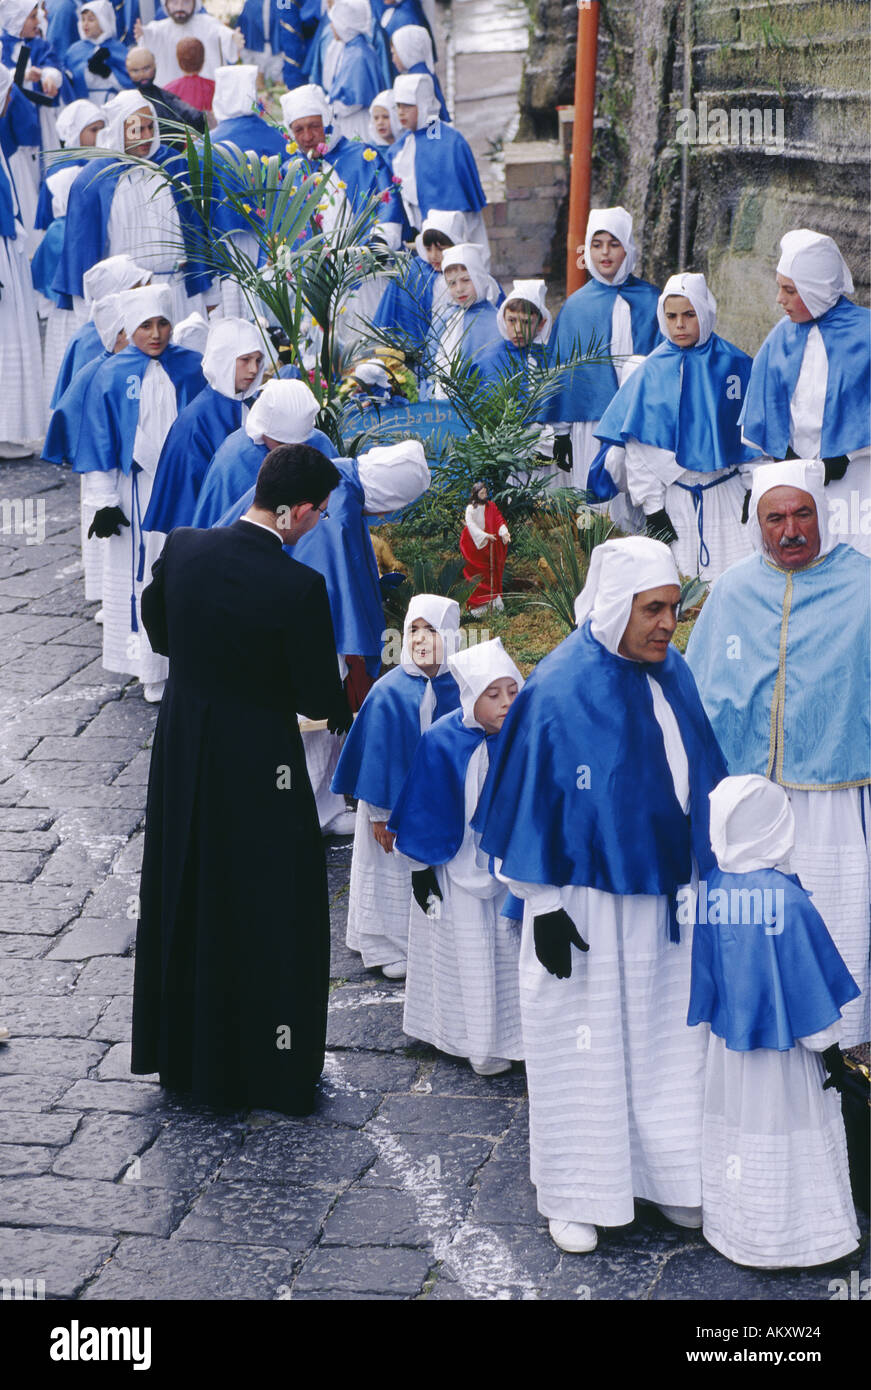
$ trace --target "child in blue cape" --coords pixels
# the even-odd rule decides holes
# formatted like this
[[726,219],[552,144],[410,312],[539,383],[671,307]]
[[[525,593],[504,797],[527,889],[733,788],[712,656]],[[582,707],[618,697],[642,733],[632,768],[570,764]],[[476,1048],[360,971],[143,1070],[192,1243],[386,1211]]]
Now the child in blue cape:
[[718,865],[700,884],[692,957],[692,980],[688,1023],[710,1025],[705,1087],[702,1150],[703,1235],[719,1251],[737,1264],[759,1267],[803,1267],[826,1263],[851,1253],[860,1241],[850,1189],[845,1135],[837,1091],[844,1069],[839,1047],[841,1008],[860,993],[798,878],[777,867],[787,863],[794,839],[794,818],[785,790],[759,775],[724,778],[709,795],[711,841]]
[[412,876],[413,904],[409,932],[404,1031],[450,1054],[468,1058],[477,1075],[495,1075],[511,1069],[511,1059],[523,1058],[519,998],[520,926],[504,914],[508,889],[493,876],[470,825],[489,765],[490,751],[524,679],[498,638],[474,646],[448,660],[459,686],[461,708],[439,720],[422,736],[404,786],[388,824],[400,852],[416,862]]
[[454,600],[422,593],[411,598],[404,622],[400,663],[387,671],[371,688],[347,736],[332,782],[332,791],[358,798],[352,863],[346,941],[350,949],[360,952],[367,969],[380,967],[388,979],[405,977],[410,909],[412,902],[410,861],[393,848],[395,836],[386,828],[422,734],[437,720],[459,707],[459,692],[447,660],[457,649],[460,608]]
[[[488,351],[498,346],[501,340],[497,320],[497,309],[505,297],[499,285],[486,269],[482,248],[476,244],[462,243],[443,252],[441,266],[448,295],[448,305],[443,315],[433,321],[430,337],[430,346],[435,364],[442,372],[447,372],[459,353],[470,367]],[[436,399],[447,399],[447,392],[437,378],[431,388],[431,396]]]

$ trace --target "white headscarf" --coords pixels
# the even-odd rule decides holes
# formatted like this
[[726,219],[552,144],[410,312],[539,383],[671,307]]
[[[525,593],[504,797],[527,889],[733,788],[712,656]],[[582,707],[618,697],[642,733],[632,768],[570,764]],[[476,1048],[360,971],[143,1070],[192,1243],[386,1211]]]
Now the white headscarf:
[[34,8],[33,0],[0,0],[0,27],[15,36],[19,36],[24,23]]
[[81,170],[78,166],[68,166],[46,176],[46,183],[51,195],[53,217],[58,219],[66,216],[69,193],[71,187]]
[[[421,618],[441,636],[443,648],[442,659],[436,676],[444,674],[448,669],[448,661],[459,648],[460,606],[455,600],[431,594],[417,594],[410,599],[403,626],[403,641],[400,664],[407,674],[423,678],[423,673],[413,660],[410,647],[412,623]],[[435,705],[434,695],[431,705]]]
[[688,299],[697,316],[700,327],[699,341],[692,346],[702,346],[710,336],[716,323],[717,304],[706,283],[704,275],[700,273],[681,272],[671,276],[667,281],[658,300],[657,309],[657,318],[662,335],[672,342],[668,332],[664,309],[666,299],[671,296],[682,296]]
[[121,303],[122,326],[131,342],[135,331],[139,326],[151,318],[162,317],[173,323],[173,297],[171,288],[167,285],[153,284],[125,291],[119,296]]
[[61,109],[56,120],[56,129],[58,138],[66,148],[79,147],[80,136],[83,129],[99,120],[105,124],[105,119],[102,110],[89,100],[78,99]]
[[[253,395],[259,390],[267,363],[267,359],[262,332],[257,325],[241,318],[222,318],[212,322],[208,331],[208,339],[203,356],[202,370],[207,382],[214,390],[231,399],[244,399]],[[237,396],[235,389],[236,358],[255,352],[263,352],[263,360],[257,376],[251,386],[246,389],[243,396]]]
[[425,250],[423,242],[423,235],[428,230],[438,231],[451,241],[455,246],[466,241],[467,233],[467,226],[465,214],[459,211],[432,209],[422,221],[421,231],[416,238],[415,243],[418,253],[423,259]]
[[781,255],[776,272],[792,280],[802,300],[814,318],[818,318],[835,304],[840,296],[854,294],[854,286],[851,273],[834,240],[828,236],[804,228],[787,232],[781,239]]
[[209,332],[209,323],[199,311],[194,311],[174,325],[171,340],[176,345],[203,354],[207,343]]
[[[88,0],[88,2],[80,4],[77,25],[80,39],[86,39],[82,26],[81,16],[83,11],[87,10],[93,14],[100,24],[100,33],[97,41],[98,45],[104,39],[117,37],[115,9],[109,0]],[[87,40],[91,42],[96,42],[92,39]]]
[[329,20],[341,41],[348,42],[356,36],[369,33],[372,21],[372,12],[368,0],[336,0],[329,12]]
[[122,295],[113,292],[94,301],[91,310],[91,316],[103,346],[109,353],[113,352],[116,340],[123,328]]
[[795,836],[794,815],[788,797],[781,786],[758,774],[725,777],[709,794],[710,808],[710,839],[719,867],[723,872],[745,873],[787,865]]
[[584,588],[575,602],[575,618],[578,629],[590,616],[592,634],[610,653],[619,655],[618,648],[629,621],[634,595],[666,585],[680,585],[679,574],[670,548],[662,542],[646,537],[635,536],[606,541],[594,548]]
[[389,116],[391,133],[393,141],[398,139],[403,129],[399,123],[396,108],[396,99],[391,89],[386,89],[378,94],[369,106],[370,118],[370,138],[373,143],[377,143],[381,137],[377,135],[372,118],[374,108],[381,108],[387,111]]
[[230,66],[220,66],[216,68],[214,76],[215,86],[212,108],[216,121],[220,122],[231,118],[249,114],[255,109],[257,100],[256,90],[257,70],[255,65],[238,64]]
[[109,294],[115,294],[129,290],[152,279],[152,272],[137,265],[128,254],[118,254],[97,262],[83,274],[82,280],[84,300],[88,303]]
[[390,37],[390,41],[406,71],[419,63],[424,63],[430,72],[434,72],[434,58],[432,40],[427,29],[419,25],[404,25],[394,30]]
[[285,444],[305,442],[311,433],[319,410],[318,402],[308,387],[299,380],[271,379],[251,409],[244,427],[250,439],[256,444],[262,444],[266,436]]
[[[586,269],[595,280],[615,287],[623,283],[633,270],[637,259],[637,249],[633,237],[633,222],[631,214],[620,205],[612,208],[600,209],[592,209],[589,214],[584,243]],[[594,266],[591,253],[591,242],[594,235],[600,232],[607,232],[616,238],[625,249],[626,255],[611,281],[607,280]]]
[[500,289],[497,283],[487,271],[482,247],[474,243],[464,242],[446,249],[442,257],[442,274],[451,266],[463,266],[467,271],[475,288],[477,301],[485,300],[495,305],[499,301]]
[[148,151],[148,157],[154,154],[160,143],[159,123],[153,106],[137,88],[121,92],[102,107],[101,113],[106,121],[106,127],[98,133],[96,144],[102,149],[124,152],[124,129],[125,121],[136,112],[147,108],[154,121],[154,135]]
[[542,279],[532,279],[530,280],[515,280],[511,290],[503,303],[497,310],[497,322],[501,336],[507,340],[509,336],[504,319],[504,313],[513,301],[523,300],[533,304],[539,311],[542,316],[542,323],[532,341],[544,344],[548,341],[553,321],[552,316],[546,305],[546,282]]
[[820,460],[801,460],[797,459],[758,465],[754,468],[747,523],[749,538],[756,551],[767,555],[758,518],[757,508],[764,495],[773,488],[783,486],[796,488],[809,494],[815,503],[820,540],[819,558],[826,555],[838,544],[838,536],[831,533],[828,522],[829,512],[824,486],[824,466]]
[[504,648],[501,639],[497,638],[474,644],[449,659],[448,665],[458,684],[463,715],[462,724],[469,728],[484,728],[474,715],[474,706],[480,696],[497,679],[508,677],[516,681],[519,690],[525,682],[519,670]]
[[417,129],[421,130],[439,117],[440,111],[440,104],[435,96],[432,77],[428,74],[401,74],[394,80],[393,91],[397,103],[418,107]]
[[340,131],[332,129],[334,118],[331,104],[322,88],[316,84],[306,84],[283,95],[280,99],[282,119],[292,136],[291,126],[293,122],[304,117],[317,116],[321,117],[325,133],[325,142],[329,151],[340,137]]

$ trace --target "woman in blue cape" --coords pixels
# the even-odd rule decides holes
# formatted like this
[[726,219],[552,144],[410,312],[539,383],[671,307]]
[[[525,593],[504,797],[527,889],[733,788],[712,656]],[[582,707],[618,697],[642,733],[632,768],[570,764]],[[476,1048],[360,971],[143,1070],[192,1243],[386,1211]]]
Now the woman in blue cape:
[[444,317],[432,325],[429,347],[431,360],[435,369],[431,394],[436,399],[447,399],[447,392],[439,379],[440,374],[448,373],[458,355],[470,369],[480,357],[500,342],[496,311],[504,297],[499,285],[486,271],[480,247],[469,243],[462,243],[443,252],[442,267],[451,307],[446,308]]
[[561,479],[563,484],[586,489],[589,468],[599,448],[594,429],[621,383],[628,358],[633,355],[647,356],[661,340],[656,313],[658,293],[653,285],[633,274],[638,258],[631,215],[621,206],[590,211],[583,249],[583,265],[591,278],[568,298],[558,316],[551,339],[552,366],[557,367],[580,355],[613,359],[587,363],[565,373],[560,391],[549,401],[547,418],[556,423],[557,439],[555,458],[560,469],[569,474]]
[[333,108],[335,126],[342,135],[363,140],[368,139],[369,105],[382,87],[383,76],[375,49],[367,36],[373,21],[368,0],[336,0],[328,15],[335,39],[326,49],[322,79],[322,85]]
[[648,533],[670,542],[680,573],[711,580],[753,551],[741,513],[759,451],[742,443],[738,417],[751,366],[750,356],[713,332],[717,305],[700,273],[672,275],[665,285],[656,310],[665,340],[626,379],[594,430],[602,446],[590,471],[589,486],[598,497],[608,498],[620,484],[634,506],[643,509]]
[[470,822],[506,715],[524,680],[499,639],[479,643],[449,658],[448,666],[458,682],[461,707],[435,722],[422,736],[388,827],[396,836],[396,848],[413,861],[412,890],[415,901],[409,925],[404,1031],[450,1054],[467,1058],[476,1074],[493,1075],[510,1070],[512,1061],[523,1057],[518,990],[519,929],[503,915],[507,890],[492,874]]
[[855,1251],[860,1237],[851,1195],[844,1127],[838,1093],[844,1067],[839,1048],[842,1006],[860,993],[809,896],[787,866],[794,839],[793,813],[784,789],[759,775],[726,778],[710,793],[710,836],[718,865],[699,883],[688,1022],[709,1033],[702,1142],[703,1235],[719,1252],[738,1264],[765,1268],[804,1267],[827,1263]]
[[422,593],[411,598],[404,622],[399,663],[389,667],[370,689],[344,742],[332,783],[332,791],[358,798],[351,874],[346,942],[349,948],[361,953],[366,969],[381,968],[388,979],[405,977],[411,895],[411,864],[393,848],[394,837],[386,828],[408,772],[421,736],[435,721],[459,706],[459,691],[446,663],[457,647],[460,610],[456,601]]
[[[99,366],[111,356],[128,346],[122,323],[123,303],[120,294],[109,294],[91,305],[91,322],[98,336],[101,350],[77,370],[52,411],[41,458],[58,465],[74,463],[83,430],[88,429],[84,410],[84,401],[91,378]],[[101,558],[102,552],[99,541],[95,538],[87,539],[87,531],[93,516],[93,510],[83,508],[81,517],[86,600],[100,599],[100,577],[94,583],[90,572],[89,557]]]
[[78,19],[79,40],[68,49],[66,62],[72,76],[72,85],[77,98],[90,100],[99,105],[104,104],[120,91],[133,86],[126,70],[126,47],[116,38],[116,15],[110,0],[90,0],[80,8]]
[[170,429],[161,453],[148,508],[143,518],[143,531],[166,534],[177,526],[188,526],[192,524],[202,480],[217,450],[232,433],[240,429],[248,415],[250,403],[260,389],[267,360],[261,329],[245,319],[221,318],[211,322],[201,368],[207,385],[180,413]]
[[432,39],[429,29],[416,24],[408,24],[393,29],[390,37],[391,53],[397,74],[429,74],[433,82],[434,93],[439,105],[439,112],[441,121],[450,121],[450,116],[436,71]]
[[635,1197],[654,1202],[678,1226],[701,1225],[700,1148],[704,1042],[685,1027],[692,945],[676,919],[680,889],[710,866],[708,794],[726,769],[688,667],[671,644],[680,592],[678,571],[667,547],[652,539],[631,536],[595,547],[584,589],[575,604],[576,630],[538,664],[508,714],[472,826],[481,832],[481,848],[525,905],[520,963],[520,996],[530,1101],[531,1177],[556,1244],[578,1253],[596,1248],[598,1226],[618,1226],[633,1221]]
[[472,151],[463,136],[451,125],[440,119],[432,78],[428,73],[399,75],[393,85],[399,119],[405,130],[391,152],[392,171],[401,181],[402,198],[409,224],[417,230],[432,208],[446,208],[466,213],[468,239],[488,250],[489,245],[482,213],[486,200]]
[[753,363],[742,416],[743,437],[773,459],[820,458],[824,461],[828,505],[841,535],[858,549],[871,556],[871,342],[871,313],[846,297],[854,293],[852,275],[833,239],[805,228],[788,232],[781,240],[782,255],[777,267],[778,303],[785,315],[764,341]]

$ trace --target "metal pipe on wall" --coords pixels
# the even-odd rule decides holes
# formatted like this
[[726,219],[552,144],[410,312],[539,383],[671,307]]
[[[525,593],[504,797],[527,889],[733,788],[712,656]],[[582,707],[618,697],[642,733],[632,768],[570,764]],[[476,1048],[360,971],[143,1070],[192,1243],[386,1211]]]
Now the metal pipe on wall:
[[[689,143],[685,139],[681,146],[681,161],[678,264],[680,270],[688,269],[689,176]],[[685,111],[689,111],[692,101],[692,55],[694,36],[694,0],[683,0],[683,69],[682,102]]]
[[567,245],[567,269],[566,290],[569,295],[585,283],[588,274],[577,267],[577,247],[583,240],[589,213],[599,11],[599,0],[578,0],[578,19],[570,194]]

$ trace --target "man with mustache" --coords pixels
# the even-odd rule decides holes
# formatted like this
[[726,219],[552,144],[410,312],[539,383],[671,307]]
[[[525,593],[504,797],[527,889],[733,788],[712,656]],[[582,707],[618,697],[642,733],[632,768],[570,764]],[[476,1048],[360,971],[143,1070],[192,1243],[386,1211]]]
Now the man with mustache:
[[757,773],[782,785],[788,794],[797,826],[790,868],[802,880],[862,993],[844,1009],[843,1047],[868,1040],[871,799],[871,731],[869,727],[869,680],[871,560],[833,534],[822,460],[795,460],[759,466],[754,473],[748,523],[756,554],[730,567],[716,582],[695,625],[686,654],[731,775]]

